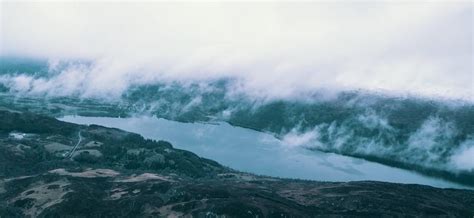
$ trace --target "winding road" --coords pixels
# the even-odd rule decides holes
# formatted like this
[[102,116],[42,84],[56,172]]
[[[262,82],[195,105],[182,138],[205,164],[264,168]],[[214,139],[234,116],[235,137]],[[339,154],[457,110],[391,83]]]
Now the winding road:
[[74,153],[81,142],[83,138],[81,134],[81,131],[78,132],[79,139],[75,146],[74,146],[66,157],[67,158],[72,159]]

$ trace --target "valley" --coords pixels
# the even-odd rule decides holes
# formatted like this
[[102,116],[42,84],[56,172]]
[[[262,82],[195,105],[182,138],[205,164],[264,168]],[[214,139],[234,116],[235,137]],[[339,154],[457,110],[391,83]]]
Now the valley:
[[[470,216],[474,206],[474,192],[466,189],[441,189],[421,185],[388,183],[371,181],[349,182],[322,182],[277,178],[244,173],[225,167],[214,161],[200,157],[190,152],[174,148],[169,142],[145,139],[139,135],[112,128],[108,128],[95,125],[78,125],[27,112],[16,112],[0,110],[0,159],[0,198],[4,199],[0,204],[0,215],[8,217],[21,216],[149,216],[225,216],[245,217],[266,216],[292,217],[357,215],[361,216],[398,215],[425,215]],[[78,142],[78,131],[83,137],[74,156],[70,159],[63,155]],[[24,138],[16,138],[8,134],[12,132],[27,133]]]

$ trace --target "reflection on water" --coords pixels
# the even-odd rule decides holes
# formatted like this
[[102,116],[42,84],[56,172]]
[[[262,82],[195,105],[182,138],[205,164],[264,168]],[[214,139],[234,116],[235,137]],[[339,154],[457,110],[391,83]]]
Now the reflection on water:
[[119,128],[128,131],[138,133],[147,138],[170,141],[176,148],[188,150],[207,158],[217,161],[222,164],[238,170],[264,175],[280,177],[327,181],[339,181],[372,180],[402,183],[415,183],[441,187],[455,187],[459,188],[463,186],[438,179],[426,177],[410,171],[391,167],[355,158],[334,154],[312,151],[299,147],[287,146],[281,141],[271,135],[248,129],[232,126],[226,123],[183,123],[150,117],[120,118],[68,116],[59,119],[64,121],[81,124],[96,124],[108,127]]

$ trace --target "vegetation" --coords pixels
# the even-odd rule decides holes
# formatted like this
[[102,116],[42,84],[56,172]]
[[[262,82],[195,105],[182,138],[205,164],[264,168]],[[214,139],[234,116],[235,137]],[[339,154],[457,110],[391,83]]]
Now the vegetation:
[[[180,216],[215,217],[223,215],[233,217],[303,217],[326,216],[429,216],[433,215],[454,216],[470,216],[474,210],[474,192],[469,190],[441,189],[418,185],[407,185],[373,182],[330,183],[280,179],[242,173],[226,168],[211,160],[201,158],[191,152],[175,149],[168,142],[148,140],[138,135],[111,128],[107,128],[95,125],[84,126],[62,122],[42,115],[0,110],[0,217],[9,217],[37,216],[44,217],[69,216],[92,217]],[[79,131],[82,139],[73,155],[66,155],[79,141]],[[10,132],[25,133],[23,138],[10,137]],[[64,152],[63,148],[72,148]]]

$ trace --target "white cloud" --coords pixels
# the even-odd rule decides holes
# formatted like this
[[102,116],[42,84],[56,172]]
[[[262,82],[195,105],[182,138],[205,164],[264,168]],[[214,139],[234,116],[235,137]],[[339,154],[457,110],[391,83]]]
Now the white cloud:
[[474,141],[473,139],[469,139],[467,140],[461,144],[460,148],[457,149],[451,157],[451,161],[454,166],[458,169],[460,169],[474,171]]
[[314,130],[303,132],[299,132],[298,128],[294,128],[289,132],[285,134],[282,138],[282,144],[286,146],[293,147],[297,147],[301,146],[308,147],[315,147],[320,146],[319,137],[319,133],[316,127]]
[[[242,80],[242,90],[255,95],[268,95],[276,97],[291,97],[309,90],[334,90],[357,89],[380,90],[396,93],[408,93],[474,100],[472,32],[472,6],[469,2],[447,3],[424,2],[418,3],[401,2],[395,3],[323,3],[317,2],[295,3],[284,2],[198,3],[143,2],[139,3],[94,2],[71,2],[27,3],[2,2],[1,7],[1,28],[0,53],[4,55],[27,55],[55,59],[82,58],[91,60],[95,63],[88,72],[67,71],[49,81],[33,82],[32,90],[47,89],[49,93],[59,88],[83,95],[109,94],[118,95],[132,84],[152,83],[161,80],[198,80],[225,77],[235,77]],[[74,77],[75,82],[65,81]]]
[[405,159],[417,163],[417,162],[425,165],[431,167],[435,166],[437,164],[443,164],[443,154],[452,149],[448,146],[454,144],[454,138],[459,134],[455,125],[451,122],[445,121],[437,117],[429,117],[420,127],[419,129],[410,136],[407,142],[408,147],[404,150],[405,154],[402,159]]

